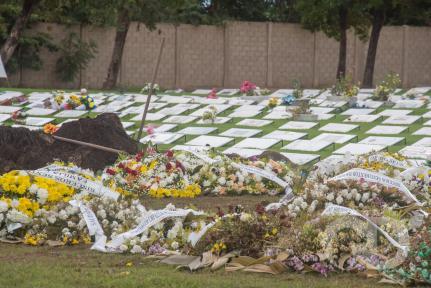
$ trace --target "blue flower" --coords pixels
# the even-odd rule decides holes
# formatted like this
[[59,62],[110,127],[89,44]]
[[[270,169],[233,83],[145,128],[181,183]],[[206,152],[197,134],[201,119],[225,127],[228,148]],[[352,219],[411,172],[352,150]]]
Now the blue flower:
[[296,99],[293,95],[289,94],[290,95],[287,95],[283,97],[282,98],[282,104],[285,105],[292,105],[293,103]]

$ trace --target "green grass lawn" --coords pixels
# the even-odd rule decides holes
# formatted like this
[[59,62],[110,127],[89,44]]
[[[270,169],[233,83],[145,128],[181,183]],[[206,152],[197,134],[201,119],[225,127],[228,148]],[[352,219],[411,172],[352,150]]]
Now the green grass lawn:
[[[377,285],[378,279],[365,279],[364,277],[350,274],[333,274],[327,278],[310,273],[306,274],[287,273],[275,276],[257,273],[237,272],[226,272],[222,269],[213,273],[208,270],[193,272],[175,270],[176,267],[157,263],[152,259],[146,259],[142,256],[132,255],[105,254],[89,250],[89,246],[65,247],[34,247],[12,244],[0,244],[0,287],[9,288],[17,287],[22,288],[74,288],[78,287],[104,288],[165,287],[186,288],[203,287],[207,288],[236,287],[269,287],[274,288],[281,287],[285,288],[304,287],[371,287]],[[129,268],[126,263],[133,263]],[[383,284],[378,287],[385,287]]]

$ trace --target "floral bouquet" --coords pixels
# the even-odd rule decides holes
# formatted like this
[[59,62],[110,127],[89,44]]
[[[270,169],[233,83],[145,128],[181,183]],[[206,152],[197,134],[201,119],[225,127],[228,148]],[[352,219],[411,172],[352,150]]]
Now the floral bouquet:
[[395,92],[396,89],[400,86],[401,82],[400,77],[398,74],[394,73],[389,73],[382,82],[378,85],[377,86],[374,92],[373,99],[375,100],[384,101],[388,101],[390,95]]
[[202,120],[206,122],[208,121],[212,123],[214,123],[215,120],[217,116],[217,109],[216,107],[211,105],[204,111],[202,116]]
[[331,93],[333,96],[337,96],[347,98],[347,99],[356,96],[359,92],[359,87],[353,83],[353,81],[348,75],[347,77],[343,77],[337,80],[335,84],[331,89]]
[[113,186],[131,192],[136,195],[149,195],[155,197],[193,197],[198,196],[201,192],[201,188],[190,180],[181,162],[175,159],[173,151],[169,151],[163,154],[157,153],[143,157],[143,154],[141,153],[133,157],[125,158],[121,158],[112,166],[105,169],[106,178],[104,183],[109,183],[109,186]]
[[268,108],[272,109],[276,107],[276,105],[277,107],[279,103],[279,99],[275,97],[271,97],[273,98],[270,98],[267,107],[268,105]]
[[242,95],[251,96],[259,96],[257,95],[256,95],[257,89],[258,91],[256,84],[253,83],[247,80],[244,80],[240,88],[240,93],[244,94]]
[[[141,89],[141,93],[146,94],[150,93],[151,83],[146,83],[144,87]],[[155,95],[157,95],[160,91],[160,87],[156,82],[153,86],[153,91],[151,92]]]

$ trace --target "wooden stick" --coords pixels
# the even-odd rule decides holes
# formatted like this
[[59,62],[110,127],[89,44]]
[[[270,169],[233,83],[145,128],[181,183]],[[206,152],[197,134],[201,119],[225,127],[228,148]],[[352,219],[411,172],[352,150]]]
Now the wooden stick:
[[165,38],[163,37],[161,42],[158,56],[155,68],[153,72],[152,81],[151,81],[149,90],[142,118],[141,123],[138,134],[137,135],[137,139],[135,140],[139,141],[142,135],[142,133],[146,118],[150,102],[152,94],[153,94],[154,84],[156,80],[159,67],[161,59],[162,52],[164,47]]
[[66,138],[58,136],[52,135],[52,136],[54,139],[62,141],[79,145],[86,146],[91,148],[98,149],[104,151],[118,154],[121,153],[127,153],[124,151],[115,149],[99,145],[85,142],[77,140]]

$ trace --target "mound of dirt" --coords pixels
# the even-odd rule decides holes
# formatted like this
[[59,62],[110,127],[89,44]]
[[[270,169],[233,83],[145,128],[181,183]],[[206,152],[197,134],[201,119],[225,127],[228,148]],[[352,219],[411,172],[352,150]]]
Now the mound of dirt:
[[[91,169],[95,171],[102,169],[106,166],[115,162],[117,158],[117,154],[83,146],[55,140],[50,136],[38,131],[31,131],[25,128],[16,128],[0,126],[0,174],[15,169],[35,169],[40,168],[55,160],[59,160],[67,162],[72,162],[81,167]],[[138,153],[138,147],[137,142],[130,138],[126,133],[122,125],[120,120],[116,114],[106,113],[99,116],[93,119],[89,118],[85,118],[63,124],[62,127],[54,134],[62,137],[86,142],[104,146],[124,151],[131,154]]]

